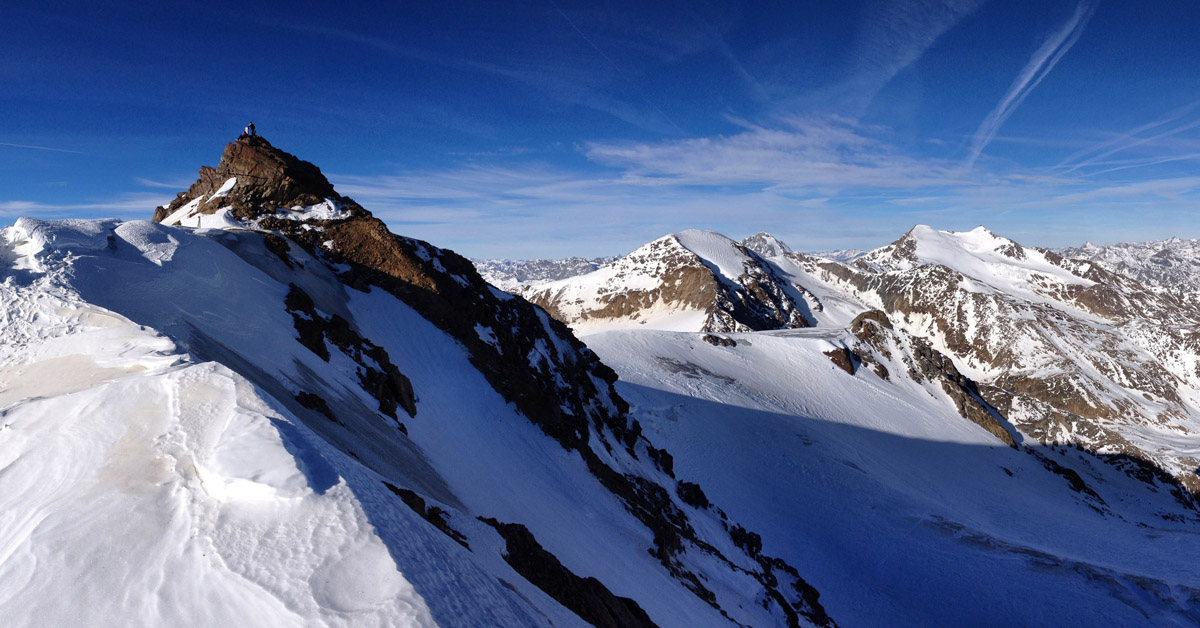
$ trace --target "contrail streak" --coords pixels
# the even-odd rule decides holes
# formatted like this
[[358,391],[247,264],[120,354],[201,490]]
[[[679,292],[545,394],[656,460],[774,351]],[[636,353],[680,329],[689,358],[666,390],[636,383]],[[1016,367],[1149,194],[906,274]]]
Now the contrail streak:
[[1086,3],[1080,3],[1072,15],[1060,30],[1050,37],[1035,53],[1001,100],[983,121],[974,136],[970,154],[965,162],[966,169],[970,170],[981,153],[997,134],[999,129],[1077,41],[1092,13],[1092,6]]
[[[1108,157],[1135,147],[1172,136],[1200,126],[1200,120],[1194,120],[1147,137],[1136,137],[1142,133],[1169,124],[1191,113],[1200,103],[1198,101],[1173,112],[1165,118],[1142,125],[1116,138],[1073,154],[1061,162],[1056,168],[1066,168],[1063,173],[1070,173],[1087,166],[1095,164]],[[1083,158],[1090,153],[1095,153],[1091,157]]]
[[40,150],[76,154],[83,154],[79,151],[71,150],[48,147],[1,142],[0,141],[0,146],[4,146],[20,148]]

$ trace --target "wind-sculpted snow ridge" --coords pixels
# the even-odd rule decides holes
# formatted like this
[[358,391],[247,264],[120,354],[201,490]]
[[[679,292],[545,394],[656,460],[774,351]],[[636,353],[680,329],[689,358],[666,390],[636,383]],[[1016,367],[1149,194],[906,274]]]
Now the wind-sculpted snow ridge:
[[335,193],[315,167],[252,137],[227,146],[221,163],[156,216],[178,227],[146,221],[20,221],[0,233],[3,323],[0,329],[0,582],[0,614],[8,625],[498,625],[834,625],[798,568],[763,551],[759,535],[730,519],[696,484],[674,474],[671,454],[652,445],[613,386],[617,376],[560,324],[533,305],[485,284],[467,260],[423,242],[396,236],[361,206]]
[[524,289],[521,294],[582,334],[627,327],[684,331],[728,332],[805,327],[811,325],[803,289],[781,279],[763,257],[746,247],[714,232],[691,230],[666,236],[637,249],[630,254],[589,274]]
[[1076,444],[1165,487],[1184,503],[1195,504],[1193,493],[1200,488],[1200,413],[1196,410],[1200,395],[1200,312],[1174,296],[1148,290],[1136,282],[1086,261],[1065,259],[1053,252],[1025,247],[980,228],[967,233],[941,232],[918,226],[896,242],[847,265],[795,254],[782,267],[785,273],[815,289],[838,291],[869,307],[883,311],[896,328],[923,340],[954,361],[959,371],[978,384],[979,395],[1006,420],[1037,443]]

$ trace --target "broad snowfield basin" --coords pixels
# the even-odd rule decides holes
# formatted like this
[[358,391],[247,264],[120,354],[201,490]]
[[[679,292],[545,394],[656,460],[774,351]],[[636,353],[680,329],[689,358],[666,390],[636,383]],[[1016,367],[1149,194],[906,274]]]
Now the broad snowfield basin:
[[252,136],[231,143],[187,191],[143,221],[20,219],[0,231],[0,624],[7,626],[1177,626],[1200,624],[1200,475],[1200,280],[1191,240],[1138,244],[1153,257],[1093,245],[1059,252],[1026,247],[981,228],[961,234],[919,226],[877,251],[807,255],[764,233],[740,242],[703,230],[669,234],[619,258],[480,262],[392,232],[365,208],[337,193],[317,167]]

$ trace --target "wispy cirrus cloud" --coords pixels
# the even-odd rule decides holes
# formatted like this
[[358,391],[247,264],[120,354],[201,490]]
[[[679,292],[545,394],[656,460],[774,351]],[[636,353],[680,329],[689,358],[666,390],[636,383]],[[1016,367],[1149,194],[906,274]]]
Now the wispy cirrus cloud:
[[[883,0],[870,4],[864,12],[864,20],[860,30],[855,58],[855,81],[863,83],[877,91],[889,82],[899,73],[921,59],[929,48],[948,31],[962,20],[985,4],[986,0],[922,0],[903,2]],[[868,92],[871,98],[874,92]]]
[[880,92],[902,72],[920,61],[941,37],[985,4],[987,0],[917,0],[902,2],[877,0],[865,4],[854,40],[847,74],[830,86],[803,97],[803,101],[815,101],[849,116],[862,116]]
[[666,184],[707,185],[758,184],[770,186],[838,186],[913,187],[950,184],[961,182],[954,173],[955,164],[948,161],[913,157],[880,138],[884,130],[834,116],[790,119],[777,128],[748,125],[746,131],[733,135],[646,143],[589,143],[584,147],[585,156],[598,163],[622,169],[624,180],[647,185]]
[[675,135],[681,130],[666,112],[643,97],[631,97],[620,95],[621,90],[614,90],[613,85],[626,80],[628,71],[624,70],[589,37],[578,26],[562,9],[554,5],[556,19],[563,20],[569,38],[578,38],[587,48],[583,51],[567,52],[568,48],[560,41],[553,41],[537,46],[531,45],[504,50],[504,55],[476,56],[457,50],[432,50],[354,31],[323,26],[305,25],[284,25],[288,29],[365,47],[395,57],[466,73],[498,77],[525,86],[556,102],[588,108],[608,115],[645,130]]
[[[1198,153],[1189,151],[1180,153],[1179,146],[1166,147],[1173,152],[1165,156],[1157,151],[1168,141],[1194,129],[1200,128],[1200,101],[1196,101],[1172,111],[1159,118],[1101,142],[1094,142],[1063,159],[1055,168],[1064,174],[1083,171],[1092,166],[1102,166],[1100,170],[1088,173],[1093,175],[1134,168],[1197,159]],[[1135,149],[1146,149],[1149,154],[1117,160],[1109,160],[1114,156],[1135,151]]]
[[75,217],[89,218],[106,217],[113,217],[131,219],[150,219],[156,206],[168,204],[174,197],[155,194],[144,194],[138,193],[122,195],[113,199],[90,202],[66,203],[48,203],[20,200],[0,200],[0,215],[9,218],[24,216],[48,218]]
[[965,166],[968,170],[972,168],[983,151],[995,137],[1001,127],[1035,88],[1039,85],[1079,38],[1094,10],[1091,4],[1082,1],[1061,28],[1050,36],[1036,51],[999,102],[982,122],[973,137]]
[[193,179],[187,178],[181,178],[163,181],[150,179],[141,177],[135,177],[134,181],[143,186],[151,188],[159,188],[179,191],[186,190],[193,183]]

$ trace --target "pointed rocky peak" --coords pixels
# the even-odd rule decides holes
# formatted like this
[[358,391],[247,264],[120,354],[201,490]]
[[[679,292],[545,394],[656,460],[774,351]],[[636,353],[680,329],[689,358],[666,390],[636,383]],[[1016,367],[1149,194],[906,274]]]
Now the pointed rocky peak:
[[589,274],[527,288],[521,294],[582,334],[615,328],[660,329],[678,331],[733,332],[804,327],[812,324],[807,314],[810,310],[802,290],[782,277],[774,265],[745,246],[721,234],[702,230],[686,230],[659,238],[643,246],[628,255]]
[[265,137],[254,135],[240,138],[226,145],[217,167],[202,166],[197,181],[168,205],[156,208],[153,220],[170,224],[188,224],[190,218],[195,226],[202,226],[200,216],[210,215],[227,208],[231,217],[241,222],[287,212],[304,213],[291,218],[324,220],[347,217],[352,213],[367,213],[350,199],[339,195],[317,166],[275,147]]
[[769,233],[764,232],[760,232],[752,236],[745,238],[740,244],[764,257],[770,258],[792,252],[792,249],[785,243]]

